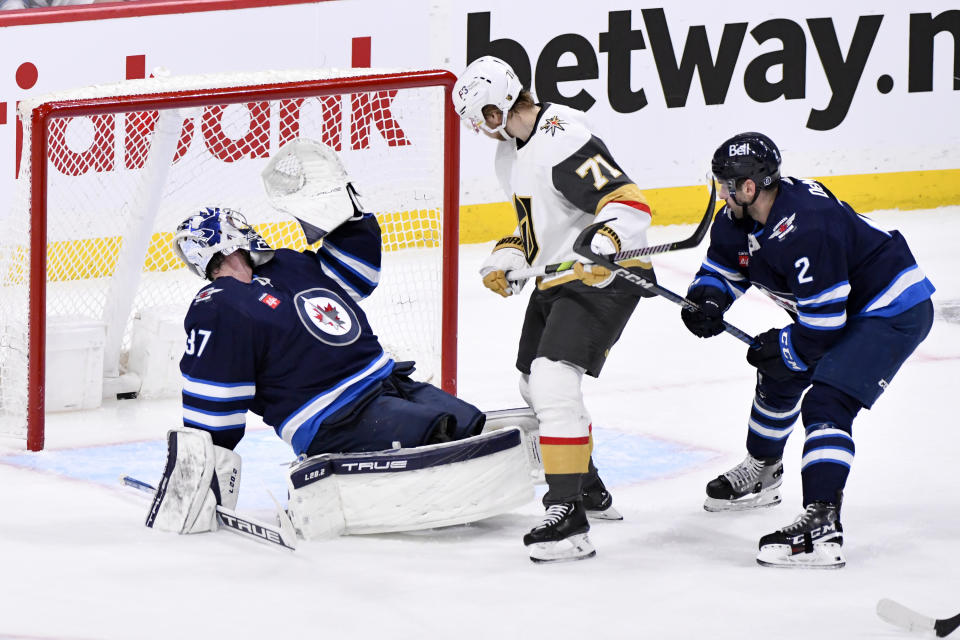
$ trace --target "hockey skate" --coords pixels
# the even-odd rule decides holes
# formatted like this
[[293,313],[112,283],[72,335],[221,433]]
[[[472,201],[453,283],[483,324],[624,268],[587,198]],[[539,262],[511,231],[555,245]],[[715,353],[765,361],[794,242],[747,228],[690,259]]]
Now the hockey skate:
[[527,546],[531,561],[539,563],[586,559],[595,555],[595,550],[588,538],[589,524],[584,507],[581,502],[553,504],[547,508],[543,522],[524,536],[523,543]]
[[591,519],[617,521],[623,520],[623,516],[613,505],[613,501],[612,496],[603,483],[597,475],[595,481],[583,489],[582,495],[583,505],[587,515]]
[[783,469],[781,458],[756,458],[748,453],[746,458],[736,466],[708,483],[706,488],[707,498],[704,504],[704,510],[711,512],[745,510],[773,506],[781,502],[780,487],[782,483]]
[[773,533],[764,536],[760,539],[757,560],[759,565],[771,567],[822,569],[840,569],[846,564],[842,553],[843,531],[839,518],[839,509],[837,505],[823,502],[814,502],[807,506],[805,512],[798,517],[795,522]]

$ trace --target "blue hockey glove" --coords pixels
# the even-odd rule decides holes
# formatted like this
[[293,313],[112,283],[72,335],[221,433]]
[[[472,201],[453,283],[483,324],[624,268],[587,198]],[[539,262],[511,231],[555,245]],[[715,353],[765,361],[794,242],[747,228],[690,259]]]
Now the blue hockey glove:
[[764,375],[775,381],[784,381],[795,375],[786,365],[781,355],[780,340],[781,329],[774,328],[758,335],[753,346],[748,349],[747,356],[748,363],[756,368]]
[[685,308],[681,309],[681,319],[690,332],[701,338],[708,338],[718,335],[724,331],[723,316],[726,305],[726,298],[725,293],[716,287],[708,286],[702,286],[691,289],[686,297],[700,308],[696,311]]

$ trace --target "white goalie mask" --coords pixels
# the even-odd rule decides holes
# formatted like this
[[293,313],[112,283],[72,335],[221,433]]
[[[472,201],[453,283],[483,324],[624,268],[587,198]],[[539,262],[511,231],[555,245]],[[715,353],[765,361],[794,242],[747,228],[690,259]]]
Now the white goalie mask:
[[258,266],[267,262],[273,257],[274,252],[266,242],[247,222],[243,215],[237,211],[228,208],[206,207],[191,215],[178,226],[172,242],[175,254],[190,268],[202,278],[210,279],[207,268],[213,256],[219,253],[227,256],[242,248],[249,252],[254,265]]
[[[468,65],[459,77],[453,88],[453,104],[462,121],[476,131],[482,130],[505,139],[511,138],[505,131],[507,114],[518,98],[522,89],[521,83],[513,69],[501,59],[491,56],[483,56]],[[493,129],[486,125],[482,110],[487,105],[492,105],[502,111],[501,125]]]

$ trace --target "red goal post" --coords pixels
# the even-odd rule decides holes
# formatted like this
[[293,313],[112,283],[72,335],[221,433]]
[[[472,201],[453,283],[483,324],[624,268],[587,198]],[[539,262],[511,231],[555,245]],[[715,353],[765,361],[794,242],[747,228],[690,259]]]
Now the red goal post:
[[385,248],[381,285],[365,304],[374,330],[396,358],[416,359],[428,378],[449,392],[456,393],[459,172],[459,120],[450,105],[454,74],[441,70],[389,72],[354,69],[157,78],[100,86],[24,101],[19,108],[24,125],[24,151],[18,170],[18,200],[11,209],[0,248],[0,435],[24,438],[30,451],[44,447],[47,329],[55,317],[83,318],[104,324],[104,380],[124,378],[134,317],[148,307],[185,307],[203,283],[180,266],[168,248],[176,223],[201,206],[227,206],[240,210],[273,246],[307,247],[295,223],[266,204],[258,172],[282,143],[300,136],[322,140],[338,151],[367,208],[380,218]]

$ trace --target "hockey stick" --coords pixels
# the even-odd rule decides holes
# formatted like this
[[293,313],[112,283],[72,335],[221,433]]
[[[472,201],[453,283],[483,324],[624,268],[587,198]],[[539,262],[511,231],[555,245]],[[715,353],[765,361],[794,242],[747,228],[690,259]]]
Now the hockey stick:
[[921,614],[890,599],[881,599],[877,605],[877,613],[880,618],[889,623],[908,631],[933,631],[937,637],[945,637],[951,633],[960,626],[960,614],[948,619],[935,619]]
[[[606,256],[604,258],[610,262],[618,262],[632,258],[649,256],[697,246],[702,241],[710,227],[715,210],[716,196],[716,184],[713,182],[708,204],[700,222],[692,235],[682,240],[646,247],[628,250]],[[548,275],[572,269],[577,260],[572,260],[543,266],[512,270],[505,274],[508,281],[522,280],[527,278]]]
[[[218,505],[216,509],[219,523],[233,532],[264,542],[271,543],[290,550],[295,550],[297,545],[297,537],[292,523],[274,499],[274,503],[277,504],[278,514],[281,523],[279,528],[265,523],[241,516],[232,510]],[[156,488],[150,484],[124,474],[120,479],[124,485],[149,494],[155,493]]]
[[[619,276],[640,287],[650,292],[665,298],[684,308],[695,310],[699,310],[698,306],[693,302],[632,272],[628,268],[620,266],[608,260],[604,256],[594,253],[591,249],[591,241],[593,236],[602,225],[602,223],[595,223],[585,228],[574,242],[574,251],[595,263],[608,269],[614,276]],[[754,346],[754,339],[748,334],[736,327],[724,321],[723,326],[725,331],[750,346]]]

